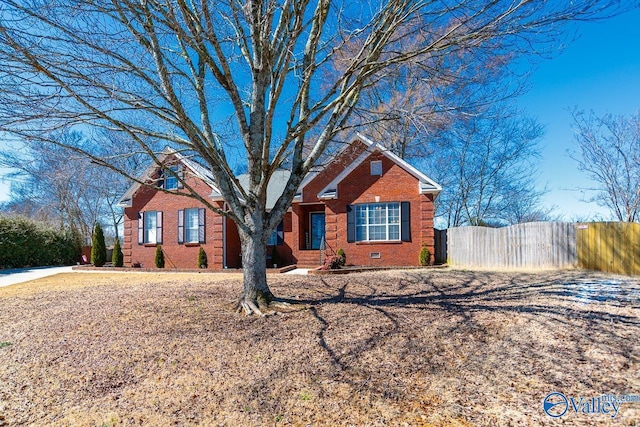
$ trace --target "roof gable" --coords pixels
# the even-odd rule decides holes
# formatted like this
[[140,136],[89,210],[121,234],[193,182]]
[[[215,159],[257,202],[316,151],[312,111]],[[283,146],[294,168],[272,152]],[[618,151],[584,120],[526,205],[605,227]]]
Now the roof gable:
[[[437,196],[442,189],[440,185],[380,144],[357,132],[356,138],[328,158],[327,166],[341,158],[348,148],[352,148],[357,141],[363,144],[364,150],[358,155],[315,196],[319,199],[332,199],[337,198],[337,186],[373,153],[380,152],[404,170],[416,178],[418,182],[418,193],[423,194],[433,194]],[[212,199],[222,199],[222,195],[215,183],[214,177],[205,167],[183,155],[168,146],[158,157],[158,162],[162,163],[170,156],[174,156],[178,162],[182,164],[196,177],[200,179],[208,185],[212,191],[210,195]],[[267,187],[267,209],[272,208],[288,182],[290,171],[280,169],[273,174]],[[294,202],[302,202],[302,192],[304,188],[321,174],[324,168],[316,168],[305,177],[300,185]],[[134,182],[116,204],[121,207],[130,207],[134,196],[142,184]],[[147,182],[160,167],[157,163],[152,163],[140,177],[138,181]],[[248,185],[248,174],[237,176],[239,184],[246,189]]]
[[361,134],[357,133],[358,139],[368,147],[327,185],[316,195],[320,199],[333,199],[337,198],[338,185],[368,158],[373,152],[380,152],[418,180],[418,190],[420,194],[434,194],[436,197],[443,188],[433,180],[399,157],[385,147]]
[[[200,179],[208,185],[212,190],[212,197],[220,196],[220,192],[214,182],[214,178],[208,170],[198,163],[189,159],[177,151],[167,146],[157,157],[159,163],[163,163],[170,156],[175,157],[177,162],[183,165],[196,177]],[[138,182],[134,182],[116,204],[121,207],[130,207],[132,199],[137,191],[143,185]],[[159,164],[154,162],[149,166],[139,178],[139,181],[146,182],[150,180],[155,172],[162,167]]]
[[[163,163],[170,156],[174,156],[179,163],[183,164],[194,176],[200,179],[208,185],[212,190],[209,196],[214,200],[223,200],[222,195],[215,183],[213,175],[205,167],[194,161],[189,159],[168,146],[158,157],[159,163]],[[271,209],[284,189],[291,173],[285,170],[278,170],[272,175],[267,188],[267,208]],[[142,185],[137,182],[132,185],[128,189],[116,204],[121,207],[130,207],[133,198],[135,194]],[[152,163],[139,178],[139,181],[147,182],[160,167],[157,163]],[[244,174],[237,177],[239,183],[245,190],[248,188],[249,180],[248,174]]]

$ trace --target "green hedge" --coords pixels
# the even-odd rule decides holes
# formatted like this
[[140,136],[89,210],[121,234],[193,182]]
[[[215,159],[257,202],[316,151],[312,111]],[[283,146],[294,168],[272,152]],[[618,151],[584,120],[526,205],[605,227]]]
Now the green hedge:
[[96,222],[94,229],[92,240],[91,262],[94,266],[98,267],[102,267],[106,262],[106,255],[107,253],[104,235],[100,224]]
[[78,234],[68,230],[62,230],[28,219],[20,217],[6,217],[0,216],[0,268],[18,268],[25,267],[75,264],[80,257],[80,240]]
[[116,238],[116,239],[112,253],[112,265],[115,267],[123,267],[123,252],[122,252],[120,243],[119,238]]

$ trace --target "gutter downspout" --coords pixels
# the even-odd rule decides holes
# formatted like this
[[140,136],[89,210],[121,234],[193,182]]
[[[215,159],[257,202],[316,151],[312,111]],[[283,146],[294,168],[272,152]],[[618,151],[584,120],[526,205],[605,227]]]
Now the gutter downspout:
[[[223,264],[223,269],[227,269],[228,268],[227,263],[227,246],[226,248],[227,242],[227,219],[229,219],[225,216],[222,216],[223,224]],[[228,207],[226,202],[224,202],[223,207],[223,211],[225,211],[226,212]]]

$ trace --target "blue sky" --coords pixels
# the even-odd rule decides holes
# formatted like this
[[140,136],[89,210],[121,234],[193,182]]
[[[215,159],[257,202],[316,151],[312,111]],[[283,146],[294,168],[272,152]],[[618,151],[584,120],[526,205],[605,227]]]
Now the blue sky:
[[564,216],[564,219],[591,218],[612,219],[608,211],[594,203],[587,203],[579,201],[589,197],[589,193],[580,190],[594,186],[587,177],[577,169],[575,161],[568,157],[567,150],[576,148],[573,138],[572,119],[568,109],[575,106],[585,110],[591,110],[600,115],[607,113],[630,115],[640,109],[640,37],[638,31],[640,24],[640,9],[605,21],[580,23],[576,27],[578,38],[560,54],[549,60],[542,61],[537,67],[530,80],[531,90],[518,100],[518,104],[545,126],[546,132],[544,137],[539,182],[541,188],[545,186],[550,190],[543,200],[546,206],[557,206],[556,213]]
[[[567,150],[574,148],[570,114],[567,109],[575,106],[601,114],[608,112],[629,115],[640,109],[640,37],[637,32],[640,25],[640,10],[599,22],[583,22],[575,25],[578,37],[561,53],[550,59],[541,60],[531,77],[531,90],[518,100],[518,104],[545,126],[546,133],[543,139],[543,149],[538,181],[541,188],[545,186],[550,190],[542,202],[547,206],[556,206],[555,213],[567,220],[593,218],[611,219],[608,211],[594,203],[581,202],[589,194],[580,190],[594,186],[578,169],[574,161],[568,157]],[[7,200],[9,188],[8,183],[0,181],[0,201]]]

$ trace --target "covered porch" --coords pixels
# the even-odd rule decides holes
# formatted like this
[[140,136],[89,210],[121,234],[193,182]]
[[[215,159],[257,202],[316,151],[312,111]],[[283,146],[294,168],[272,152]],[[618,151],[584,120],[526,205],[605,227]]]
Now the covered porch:
[[293,213],[292,221],[295,230],[293,234],[294,238],[293,247],[294,256],[298,266],[309,267],[316,267],[323,264],[328,248],[326,242],[326,207],[324,203],[310,203],[306,204],[296,204],[292,207]]

